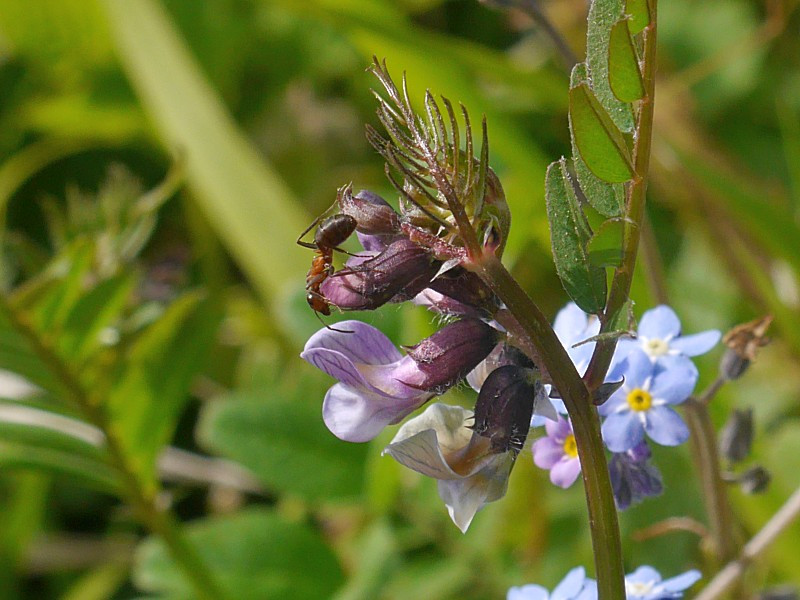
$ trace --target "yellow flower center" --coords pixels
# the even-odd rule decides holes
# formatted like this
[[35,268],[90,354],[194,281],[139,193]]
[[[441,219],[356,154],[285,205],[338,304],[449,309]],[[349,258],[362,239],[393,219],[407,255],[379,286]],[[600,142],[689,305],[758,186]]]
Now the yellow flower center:
[[650,409],[652,405],[652,397],[650,393],[645,390],[637,388],[629,392],[627,396],[627,401],[632,410],[639,412],[646,411]]
[[669,350],[669,344],[664,340],[657,338],[653,338],[647,340],[643,345],[645,352],[652,357],[658,357],[667,354]]
[[578,456],[577,445],[573,434],[569,434],[566,438],[563,444],[563,449],[566,455],[571,458],[575,458]]

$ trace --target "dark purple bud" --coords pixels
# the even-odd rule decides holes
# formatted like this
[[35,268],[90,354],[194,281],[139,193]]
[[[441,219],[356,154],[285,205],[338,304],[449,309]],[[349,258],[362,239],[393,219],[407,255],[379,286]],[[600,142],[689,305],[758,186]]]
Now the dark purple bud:
[[424,376],[418,387],[440,394],[461,380],[488,355],[501,339],[502,334],[481,320],[468,318],[449,324],[434,334],[408,350],[408,354],[415,362],[419,370]]
[[473,428],[476,434],[491,440],[491,449],[497,453],[511,451],[519,452],[523,448],[530,426],[535,400],[542,386],[537,371],[507,364],[498,368],[491,372],[481,388],[475,407],[475,421]]
[[392,243],[376,256],[351,267],[347,267],[327,278],[320,287],[321,293],[328,302],[344,310],[372,310],[390,301],[400,301],[413,297],[425,288],[437,272],[439,265],[433,258],[428,251],[405,238],[400,238]]
[[452,299],[465,306],[478,309],[492,315],[498,308],[497,298],[488,286],[483,282],[479,276],[460,267],[455,267],[434,279],[430,284],[430,288]]
[[646,442],[642,442],[627,452],[612,453],[608,466],[613,493],[618,509],[624,510],[648,497],[660,495],[664,489],[660,473],[656,467],[650,463],[651,452]]
[[400,225],[399,216],[395,211],[383,198],[368,190],[361,190],[354,197],[350,184],[339,190],[337,199],[341,212],[351,216],[356,220],[358,232],[370,235],[393,235],[400,233]]
[[742,491],[747,494],[756,494],[764,492],[770,483],[771,477],[770,473],[763,466],[754,466],[743,473],[737,478]]
[[719,444],[722,455],[728,460],[732,462],[739,462],[746,458],[750,452],[753,440],[753,412],[751,408],[743,410],[734,410],[725,425],[721,431]]

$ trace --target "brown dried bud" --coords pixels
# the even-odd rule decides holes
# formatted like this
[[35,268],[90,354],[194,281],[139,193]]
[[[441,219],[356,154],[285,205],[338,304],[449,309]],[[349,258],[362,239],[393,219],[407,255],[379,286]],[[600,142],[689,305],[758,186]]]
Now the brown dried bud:
[[728,380],[734,380],[741,376],[747,369],[751,361],[754,360],[759,349],[769,343],[770,339],[765,336],[767,330],[773,319],[770,314],[759,319],[736,326],[726,333],[722,340],[728,349],[723,356],[720,363],[720,375]]
[[529,429],[535,401],[541,386],[537,371],[513,365],[505,365],[496,369],[489,374],[482,386],[475,407],[475,422],[473,428],[476,434],[491,440],[491,449],[496,452],[522,451]]
[[755,466],[744,472],[738,479],[741,490],[747,494],[757,494],[766,491],[771,479],[770,473],[763,466]]

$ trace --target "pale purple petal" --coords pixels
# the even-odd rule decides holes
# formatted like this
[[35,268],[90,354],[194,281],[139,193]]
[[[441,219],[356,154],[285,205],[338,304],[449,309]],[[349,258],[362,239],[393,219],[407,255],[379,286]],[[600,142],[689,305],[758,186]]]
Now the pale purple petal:
[[585,587],[575,599],[576,600],[598,600],[597,582],[592,579],[587,579],[585,582]]
[[681,330],[680,322],[675,312],[669,307],[665,305],[661,305],[645,312],[640,321],[638,329],[638,334],[647,338],[670,339],[679,335]]
[[565,348],[569,348],[575,343],[581,340],[588,323],[588,316],[576,304],[571,302],[558,312],[553,324],[553,329],[561,343]]
[[550,479],[553,484],[562,488],[568,488],[574,483],[581,471],[581,466],[578,458],[571,458],[559,462],[550,470]]
[[612,361],[612,365],[616,366],[628,356],[633,351],[641,348],[641,344],[640,341],[632,339],[628,337],[621,337],[617,342],[614,356]]
[[699,580],[702,576],[698,570],[690,570],[685,573],[663,581],[660,586],[665,590],[671,592],[680,592],[686,590]]
[[569,571],[565,577],[554,589],[549,600],[571,600],[580,592],[584,585],[586,577],[584,567],[577,567]]
[[691,335],[678,337],[670,342],[670,349],[678,351],[687,356],[697,356],[705,353],[712,349],[719,341],[721,337],[721,333],[715,329]]
[[305,345],[304,352],[317,348],[322,348],[339,352],[354,362],[361,362],[367,364],[388,364],[401,359],[402,355],[389,338],[378,329],[366,323],[355,320],[348,320],[337,323],[337,330],[326,328],[321,329],[312,336]]
[[687,440],[689,436],[689,432],[688,428],[679,415],[672,409],[666,406],[653,406],[647,413],[645,425],[645,429],[649,437],[659,444],[666,446],[676,446],[681,444]]
[[699,375],[697,368],[691,360],[684,356],[666,356],[659,360],[657,371],[649,390],[653,398],[665,401],[669,404],[678,404],[686,400],[694,389]]
[[370,387],[368,383],[356,366],[348,357],[339,352],[323,348],[311,348],[301,352],[301,357],[312,365],[338,380],[345,385],[356,388],[366,388]]
[[602,426],[602,436],[609,450],[613,452],[624,452],[632,448],[642,441],[644,434],[644,430],[637,414],[632,411],[628,411],[620,413],[612,414],[605,419]]
[[549,437],[555,440],[563,443],[568,435],[572,434],[572,428],[568,420],[559,418],[557,421],[548,421],[545,425],[546,430]]
[[564,455],[563,445],[548,437],[537,439],[532,446],[533,458],[535,465],[543,469],[551,469]]
[[322,408],[324,422],[330,431],[340,439],[352,442],[362,442],[370,440],[377,436],[385,426],[397,422],[415,410],[429,398],[430,394],[404,399],[391,398],[362,389],[356,389],[338,382],[327,391]]
[[424,475],[437,479],[455,480],[462,477],[452,469],[444,457],[437,438],[437,432],[433,429],[426,429],[399,441],[391,443],[384,449],[382,454],[387,454],[391,456],[401,464]]
[[539,585],[533,584],[529,584],[517,587],[513,587],[508,590],[506,600],[548,600],[549,595],[547,589]]

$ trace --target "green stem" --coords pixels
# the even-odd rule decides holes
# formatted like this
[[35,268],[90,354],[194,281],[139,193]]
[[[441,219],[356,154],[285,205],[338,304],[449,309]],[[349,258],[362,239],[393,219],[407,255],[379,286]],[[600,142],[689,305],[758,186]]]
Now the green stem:
[[683,405],[684,413],[690,432],[691,453],[698,474],[714,547],[714,555],[718,563],[724,563],[733,559],[740,550],[734,527],[733,513],[729,502],[725,483],[722,479],[718,453],[716,433],[710,418],[706,405],[691,396]]
[[[643,220],[650,160],[654,110],[657,32],[657,0],[649,0],[650,22],[643,32],[643,62],[642,75],[646,93],[640,103],[637,127],[634,164],[635,176],[627,186],[626,215],[623,237],[623,262],[615,271],[603,319],[602,332],[606,332],[617,323],[629,297],[636,261]],[[589,388],[593,390],[603,383],[616,347],[616,338],[611,337],[598,341],[589,366],[584,377]]]
[[625,596],[622,550],[617,516],[601,434],[598,414],[587,388],[544,315],[494,254],[486,253],[470,265],[506,305],[508,311],[499,311],[497,318],[513,338],[523,340],[535,349],[536,359],[563,398],[571,419],[581,464],[593,546],[599,596],[601,600],[623,600]]
[[82,413],[86,419],[105,434],[109,462],[120,476],[123,491],[139,519],[146,528],[162,539],[194,591],[195,597],[201,600],[223,600],[225,596],[193,546],[187,542],[171,514],[158,506],[155,490],[149,491],[140,481],[135,471],[130,465],[125,452],[97,398],[85,387],[79,378],[40,335],[36,330],[4,297],[0,296],[0,308],[14,328],[26,339],[38,357],[49,369],[63,389],[70,404]]

